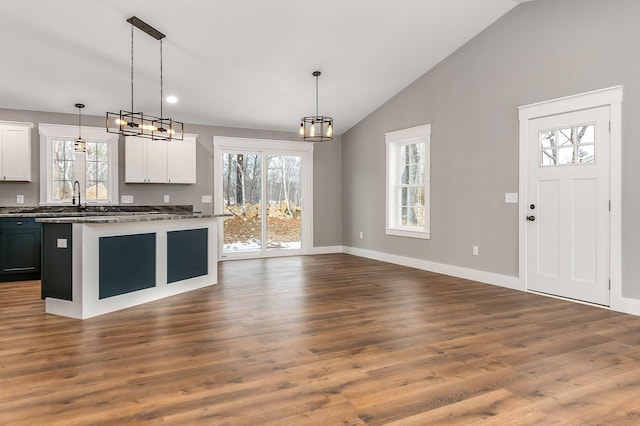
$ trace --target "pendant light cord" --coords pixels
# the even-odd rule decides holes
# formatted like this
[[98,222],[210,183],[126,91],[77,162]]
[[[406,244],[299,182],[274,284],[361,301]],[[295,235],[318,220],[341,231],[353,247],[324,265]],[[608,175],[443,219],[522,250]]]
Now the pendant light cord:
[[160,118],[162,121],[163,117],[163,46],[162,39],[160,39]]
[[316,116],[318,116],[318,110],[319,112],[318,103],[318,80],[319,76],[317,74],[316,77]]
[[130,112],[134,113],[134,27],[132,23],[131,25],[131,108]]
[[82,108],[78,107],[78,114],[79,138],[77,139],[82,139],[81,134],[81,109]]

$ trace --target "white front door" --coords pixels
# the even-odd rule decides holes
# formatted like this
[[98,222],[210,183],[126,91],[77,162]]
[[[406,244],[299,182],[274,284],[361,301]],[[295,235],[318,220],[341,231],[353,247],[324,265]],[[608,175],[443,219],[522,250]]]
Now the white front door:
[[607,306],[609,305],[609,228],[610,110],[609,105],[529,120],[528,132],[527,226],[527,287],[531,290]]

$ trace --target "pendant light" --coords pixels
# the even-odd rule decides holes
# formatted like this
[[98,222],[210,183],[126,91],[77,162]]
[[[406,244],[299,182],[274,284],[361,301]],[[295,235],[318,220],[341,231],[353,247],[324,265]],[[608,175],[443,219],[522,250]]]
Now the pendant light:
[[74,149],[75,153],[86,153],[86,141],[82,138],[81,133],[81,110],[86,106],[81,103],[76,103],[75,106],[78,110],[78,132],[79,136],[74,142]]
[[[138,18],[134,16],[126,20],[131,24],[131,107],[130,111],[120,110],[119,114],[110,112],[107,112],[106,119],[106,128],[108,133],[116,133],[125,136],[134,136],[156,140],[173,140],[171,139],[183,140],[184,136],[184,124],[169,118],[163,117],[163,61],[162,40],[165,35]],[[160,42],[160,117],[147,115],[142,112],[134,112],[134,26]]]
[[320,116],[318,113],[318,79],[321,74],[321,71],[315,71],[311,74],[316,78],[316,115],[304,117],[301,120],[299,133],[303,141],[310,142],[325,142],[333,140],[333,118],[326,116]]

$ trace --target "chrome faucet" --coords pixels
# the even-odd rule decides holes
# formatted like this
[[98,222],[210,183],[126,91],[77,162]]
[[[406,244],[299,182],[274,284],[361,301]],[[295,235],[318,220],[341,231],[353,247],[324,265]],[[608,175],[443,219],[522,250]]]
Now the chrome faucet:
[[72,204],[75,205],[76,203],[76,188],[77,186],[78,206],[78,211],[82,210],[81,209],[81,202],[80,185],[79,181],[75,180],[73,184]]

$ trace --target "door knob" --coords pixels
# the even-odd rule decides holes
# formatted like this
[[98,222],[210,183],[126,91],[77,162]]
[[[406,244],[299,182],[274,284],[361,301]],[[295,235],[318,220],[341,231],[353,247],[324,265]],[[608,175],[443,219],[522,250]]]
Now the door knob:
[[525,218],[529,221],[533,221],[531,222],[535,221],[535,216],[531,215],[529,216],[528,216]]

